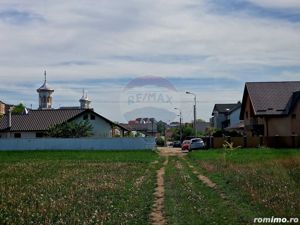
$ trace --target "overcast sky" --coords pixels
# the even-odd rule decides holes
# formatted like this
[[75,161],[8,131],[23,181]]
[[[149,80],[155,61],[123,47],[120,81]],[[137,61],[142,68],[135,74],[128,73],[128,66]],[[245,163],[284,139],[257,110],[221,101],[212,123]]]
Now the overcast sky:
[[[125,122],[128,118],[124,116],[127,112],[140,109],[149,110],[154,107],[177,113],[173,108],[177,107],[182,109],[184,121],[192,120],[193,96],[185,94],[185,90],[197,94],[197,117],[208,121],[215,103],[231,103],[241,100],[245,81],[273,81],[300,80],[300,0],[148,0],[70,0],[66,1],[56,0],[1,0],[0,7],[0,100],[13,104],[22,102],[28,107],[38,108],[38,102],[36,90],[43,82],[43,72],[47,70],[48,84],[55,89],[53,96],[54,107],[79,105],[78,101],[82,94],[82,88],[86,89],[96,112],[112,120]],[[127,103],[128,97],[144,96],[151,92],[156,93],[156,100],[150,104],[136,100],[134,108]],[[146,87],[144,76],[153,76],[162,78]],[[134,80],[142,80],[143,86],[128,89],[128,84]],[[161,102],[170,96],[173,102]],[[170,122],[179,118],[169,117]],[[167,85],[161,86],[167,80]]]

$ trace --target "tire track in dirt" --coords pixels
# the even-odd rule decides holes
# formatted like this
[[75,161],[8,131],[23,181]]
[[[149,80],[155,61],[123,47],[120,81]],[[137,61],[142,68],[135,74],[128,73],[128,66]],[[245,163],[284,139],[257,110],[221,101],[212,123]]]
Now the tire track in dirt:
[[201,174],[195,169],[193,165],[191,165],[188,161],[187,163],[188,165],[191,170],[192,170],[193,174],[195,174],[197,176],[198,180],[200,180],[203,184],[212,189],[216,191],[220,196],[223,200],[227,200],[229,198],[218,188],[217,184],[212,181],[207,177]]
[[155,190],[154,196],[155,198],[154,203],[152,208],[152,212],[150,214],[150,220],[153,225],[164,225],[166,222],[164,215],[164,198],[165,190],[164,181],[165,167],[168,163],[168,157],[167,157],[163,164],[163,167],[158,170],[157,173],[157,186]]

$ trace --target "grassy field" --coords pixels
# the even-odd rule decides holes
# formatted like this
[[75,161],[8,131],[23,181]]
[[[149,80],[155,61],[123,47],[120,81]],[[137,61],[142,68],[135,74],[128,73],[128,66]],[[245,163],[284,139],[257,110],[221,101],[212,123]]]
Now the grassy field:
[[235,222],[231,222],[231,224],[243,224],[247,223],[251,224],[253,217],[300,217],[300,150],[268,149],[239,149],[241,150],[226,151],[222,150],[216,151],[209,151],[193,152],[187,156],[187,162],[193,164],[197,170],[208,177],[217,184],[218,190],[228,197],[226,200],[219,198],[217,205],[227,204],[226,210],[219,210],[216,212],[221,214],[217,217],[235,218]]
[[[159,156],[156,152],[144,151],[129,151],[123,152],[111,151],[103,152],[89,151],[85,152],[81,151],[11,152],[0,152],[0,224],[147,224],[151,223],[149,216],[155,199],[154,195],[156,184],[156,173],[158,169],[165,167],[164,184],[164,203],[163,214],[168,225],[203,224],[253,224],[254,217],[300,217],[300,150],[250,149],[231,150],[194,151],[183,157],[175,156]],[[199,175],[207,177],[214,186],[212,187],[199,178]],[[168,163],[162,164],[167,159]]]
[[159,158],[155,152],[142,151],[128,152],[81,152],[56,151],[52,152],[0,152],[0,224],[148,224],[156,178],[155,175],[156,165],[151,163]]

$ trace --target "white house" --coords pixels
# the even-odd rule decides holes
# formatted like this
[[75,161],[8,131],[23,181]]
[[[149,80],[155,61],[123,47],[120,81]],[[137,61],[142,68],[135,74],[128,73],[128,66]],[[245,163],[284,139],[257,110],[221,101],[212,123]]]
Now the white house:
[[46,72],[45,73],[45,80],[42,86],[37,91],[39,94],[39,109],[35,110],[27,110],[21,115],[12,115],[11,111],[5,115],[0,120],[0,138],[43,138],[50,127],[67,122],[72,122],[89,121],[93,128],[92,133],[93,133],[92,138],[108,137],[112,137],[117,128],[120,132],[121,136],[123,136],[125,131],[129,131],[125,127],[121,126],[98,114],[92,109],[89,107],[91,102],[84,93],[80,100],[80,107],[64,107],[57,109],[52,109],[52,93],[55,91],[47,85]]

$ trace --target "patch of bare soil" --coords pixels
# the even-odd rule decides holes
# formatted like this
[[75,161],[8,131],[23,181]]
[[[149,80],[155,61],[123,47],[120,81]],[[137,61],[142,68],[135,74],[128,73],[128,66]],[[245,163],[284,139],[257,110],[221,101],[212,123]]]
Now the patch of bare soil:
[[220,196],[222,199],[226,200],[227,198],[227,197],[217,186],[217,184],[212,181],[207,177],[203,175],[198,173],[199,172],[194,169],[194,166],[189,164],[189,166],[192,170],[192,171],[196,176],[197,174],[197,178],[204,184],[208,187],[217,191],[217,192]]
[[163,211],[164,207],[164,192],[165,194],[164,180],[165,168],[164,166],[167,165],[168,161],[168,157],[164,162],[163,165],[164,165],[162,168],[157,171],[157,186],[154,193],[155,199],[150,216],[151,223],[154,225],[163,225],[167,222],[165,220]]
[[187,152],[182,151],[180,148],[164,147],[158,147],[159,154],[162,156],[178,156],[180,157],[186,155]]

